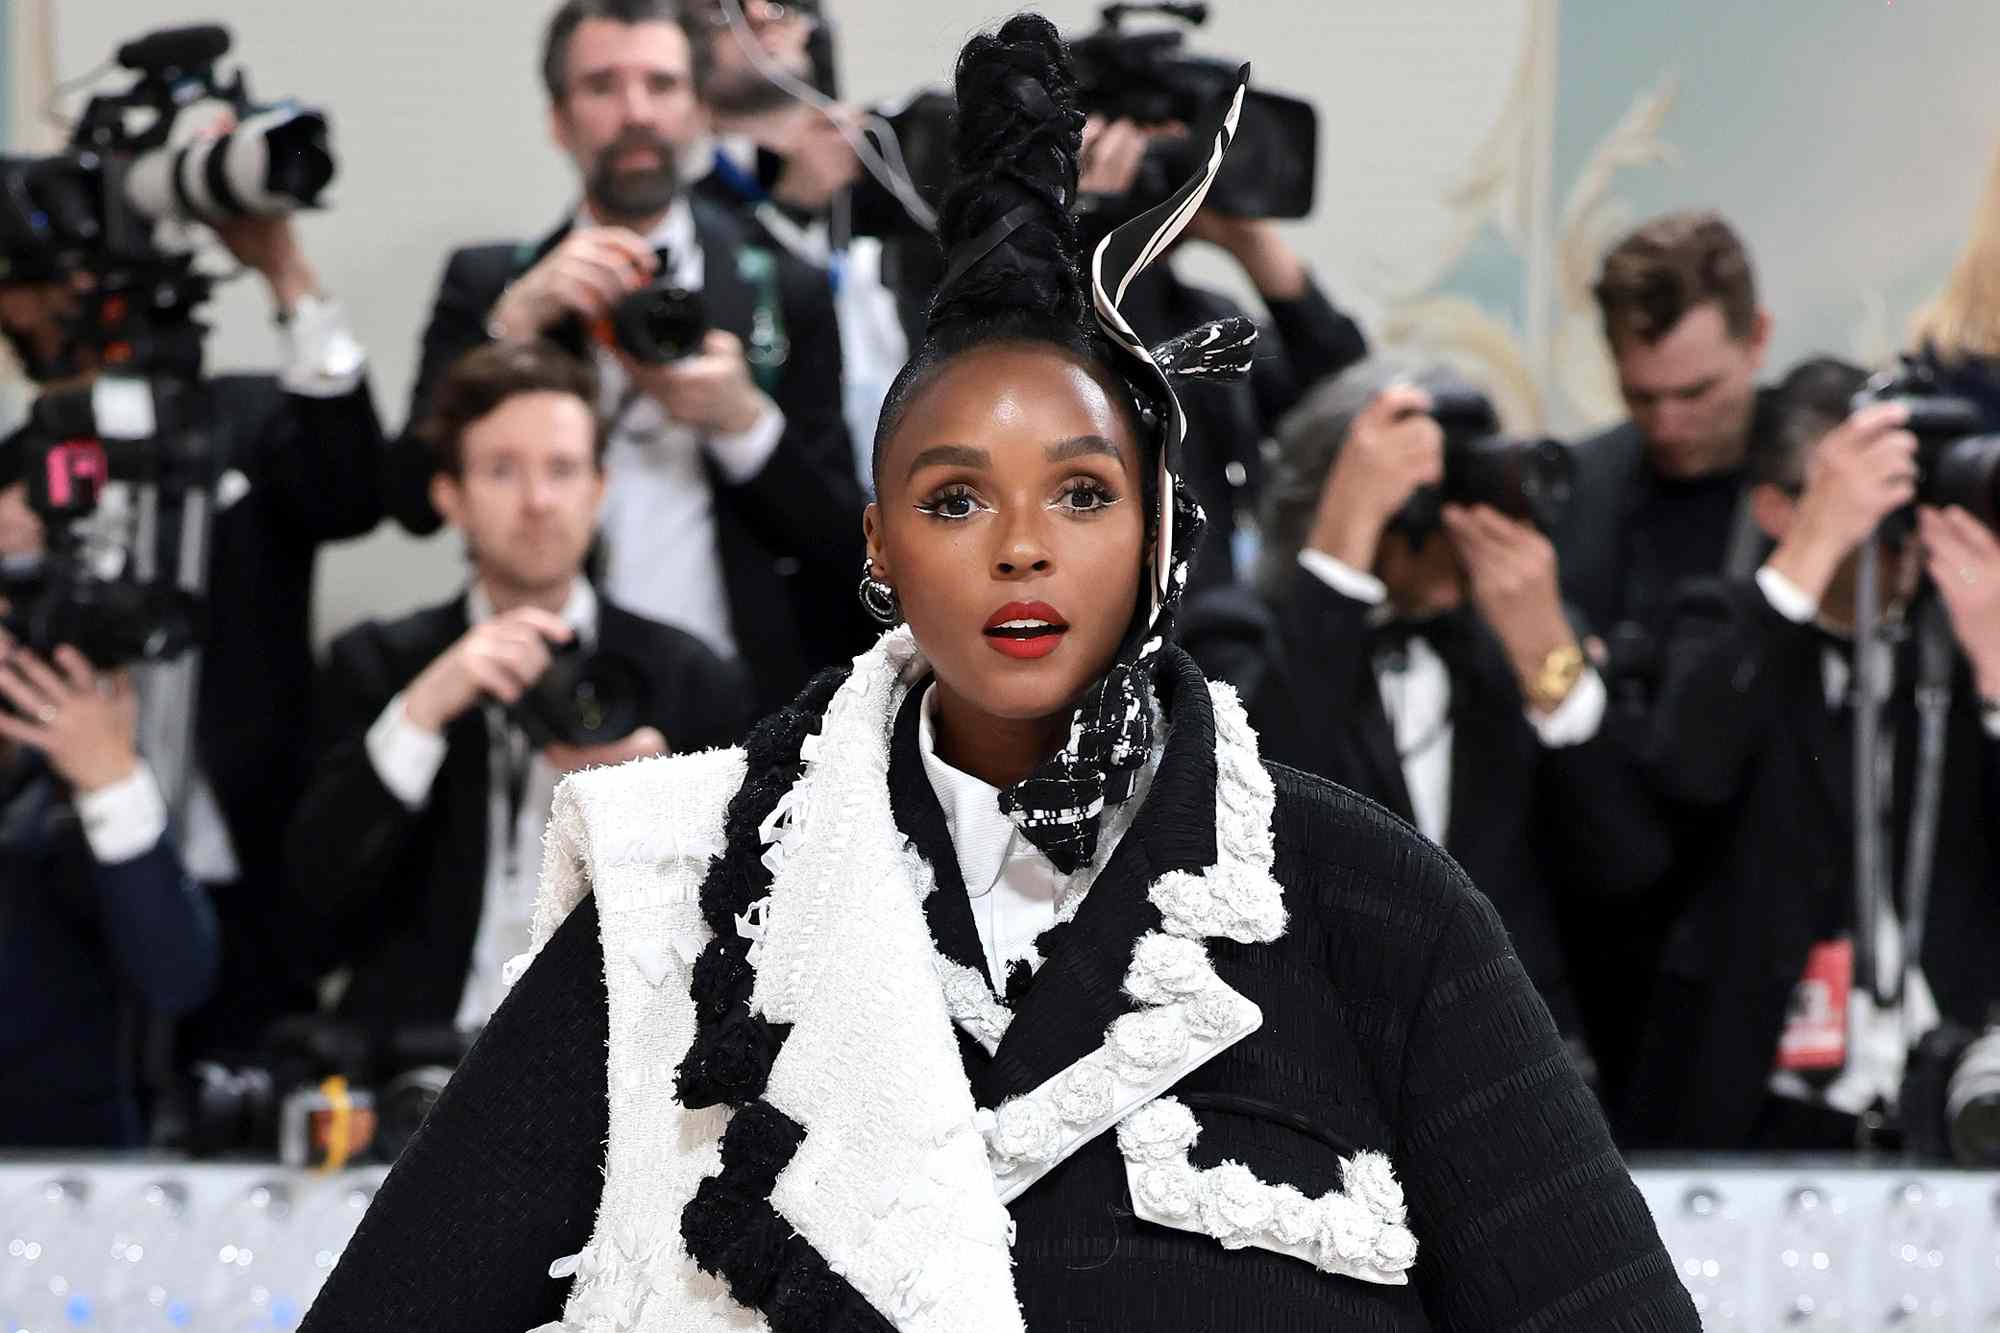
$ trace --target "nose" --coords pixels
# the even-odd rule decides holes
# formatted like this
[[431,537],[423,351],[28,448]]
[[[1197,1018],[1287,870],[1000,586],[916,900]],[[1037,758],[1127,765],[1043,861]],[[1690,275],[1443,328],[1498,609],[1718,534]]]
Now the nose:
[[623,127],[641,126],[651,128],[654,122],[653,96],[644,78],[634,77],[625,80],[622,85],[622,115]]
[[994,557],[994,575],[1003,579],[1019,579],[1035,574],[1047,574],[1052,568],[1052,555],[1036,515],[1027,513],[1003,525]]

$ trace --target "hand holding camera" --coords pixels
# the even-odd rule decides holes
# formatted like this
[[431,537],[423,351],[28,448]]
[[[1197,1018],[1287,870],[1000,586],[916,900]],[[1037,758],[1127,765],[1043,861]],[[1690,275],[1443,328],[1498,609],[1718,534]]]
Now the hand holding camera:
[[635,233],[621,226],[576,228],[546,256],[509,287],[492,310],[490,324],[494,331],[512,339],[533,338],[572,314],[591,324],[608,316],[621,299],[647,285],[659,264],[653,249]]
[[627,369],[639,387],[657,400],[670,418],[699,429],[724,434],[740,434],[755,425],[771,402],[754,383],[741,341],[727,331],[712,329],[705,332],[695,354],[660,364],[646,364],[627,357]]
[[1431,396],[1410,385],[1395,385],[1382,392],[1354,421],[1325,484],[1307,546],[1333,556],[1356,570],[1371,570],[1383,531],[1419,488],[1439,484],[1443,477],[1444,432],[1431,414]]
[[211,226],[218,238],[240,264],[264,276],[281,311],[291,312],[303,298],[319,294],[318,275],[305,255],[290,215],[248,215],[215,221]]
[[1976,687],[1982,699],[2000,699],[2000,543],[1989,528],[1958,506],[1939,509],[1924,505],[1918,510],[1919,534],[1924,545],[1925,567],[1949,615],[1952,628],[1973,669]]
[[1909,409],[1897,402],[1864,406],[1823,438],[1815,448],[1806,468],[1805,486],[1792,527],[1767,564],[1816,602],[1823,598],[1842,560],[1876,532],[1882,521],[1914,500],[1917,484],[1916,437],[1905,428]]
[[1483,620],[1499,638],[1526,693],[1530,695],[1551,654],[1560,649],[1577,646],[1576,637],[1562,610],[1556,556],[1552,543],[1531,524],[1509,518],[1489,506],[1444,504],[1441,521],[1466,573],[1471,599]]
[[0,633],[0,696],[8,707],[0,708],[0,737],[41,752],[57,775],[78,792],[94,792],[124,780],[136,770],[137,698],[128,673],[98,673],[73,646],[58,646],[53,665]]
[[551,645],[569,643],[575,632],[559,617],[541,608],[522,606],[473,627],[417,677],[404,693],[404,707],[411,723],[424,730],[440,734],[448,724],[487,697],[512,706],[547,673],[554,659]]

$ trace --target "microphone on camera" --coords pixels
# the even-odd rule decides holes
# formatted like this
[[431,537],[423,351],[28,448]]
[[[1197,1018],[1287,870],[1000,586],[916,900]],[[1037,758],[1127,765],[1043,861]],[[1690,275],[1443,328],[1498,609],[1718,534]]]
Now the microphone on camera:
[[197,70],[212,64],[230,49],[232,41],[228,28],[214,23],[157,30],[122,45],[117,49],[116,60],[121,67],[140,72],[154,72],[168,69]]

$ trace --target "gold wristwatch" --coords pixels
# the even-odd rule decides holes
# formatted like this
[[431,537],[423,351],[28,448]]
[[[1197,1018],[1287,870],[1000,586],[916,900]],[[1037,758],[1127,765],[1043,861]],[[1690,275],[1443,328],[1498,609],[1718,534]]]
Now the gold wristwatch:
[[1527,700],[1532,707],[1544,713],[1552,711],[1566,699],[1585,670],[1586,660],[1579,645],[1573,641],[1550,650],[1526,685]]

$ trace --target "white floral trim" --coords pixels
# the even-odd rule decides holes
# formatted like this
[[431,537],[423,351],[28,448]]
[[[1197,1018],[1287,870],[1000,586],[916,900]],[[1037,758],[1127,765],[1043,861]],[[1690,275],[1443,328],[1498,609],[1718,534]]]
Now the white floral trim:
[[645,1234],[627,1222],[597,1236],[579,1253],[560,1258],[549,1266],[548,1276],[557,1280],[575,1278],[561,1321],[541,1325],[529,1333],[622,1333],[640,1328],[648,1303],[656,1296],[671,1302],[681,1297],[675,1274],[686,1262],[678,1234]]
[[1208,1170],[1196,1169],[1187,1157],[1201,1130],[1191,1111],[1171,1097],[1151,1101],[1121,1121],[1116,1132],[1137,1217],[1153,1223],[1211,1236],[1228,1249],[1255,1247],[1301,1259],[1327,1272],[1383,1285],[1405,1285],[1417,1254],[1417,1241],[1408,1226],[1404,1195],[1386,1156],[1373,1150],[1358,1153],[1343,1162],[1343,1188],[1312,1199],[1291,1185],[1268,1185],[1242,1164],[1230,1160]]
[[[1281,936],[1288,921],[1281,887],[1273,877],[1275,791],[1258,757],[1256,741],[1232,688],[1210,684],[1218,734],[1217,865],[1203,872],[1168,872],[1150,886],[1149,897],[1161,911],[1165,930],[1147,932],[1137,942],[1122,988],[1140,1007],[1115,1019],[1098,1048],[1039,1087],[981,1115],[990,1162],[1003,1203],[1015,1196],[1085,1143],[1262,1024],[1259,1008],[1217,976],[1202,938],[1216,936],[1243,942],[1267,942]],[[1162,1199],[1176,1198],[1176,1181],[1160,1175],[1153,1183]]]

